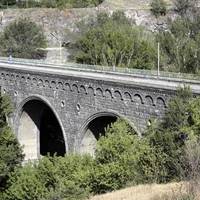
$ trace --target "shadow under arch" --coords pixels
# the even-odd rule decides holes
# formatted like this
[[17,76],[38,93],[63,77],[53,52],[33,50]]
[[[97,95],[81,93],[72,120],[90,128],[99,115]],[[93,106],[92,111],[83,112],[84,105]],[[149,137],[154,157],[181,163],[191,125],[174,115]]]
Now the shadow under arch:
[[124,116],[112,111],[106,111],[104,112],[99,112],[92,115],[86,120],[82,127],[80,132],[79,143],[80,144],[78,150],[81,153],[87,153],[93,155],[94,155],[95,150],[96,148],[96,144],[99,138],[103,135],[105,135],[105,131],[107,127],[108,127],[113,123],[117,121],[117,119],[122,119],[126,121],[135,131],[139,136],[141,136],[140,132],[137,129],[133,123]]
[[16,112],[15,121],[17,125],[16,129],[17,137],[20,143],[24,146],[25,160],[38,159],[41,155],[45,155],[49,154],[52,155],[55,153],[60,156],[63,156],[66,152],[66,146],[65,142],[66,140],[63,127],[59,117],[49,102],[45,98],[38,96],[29,96],[22,101],[18,107]]

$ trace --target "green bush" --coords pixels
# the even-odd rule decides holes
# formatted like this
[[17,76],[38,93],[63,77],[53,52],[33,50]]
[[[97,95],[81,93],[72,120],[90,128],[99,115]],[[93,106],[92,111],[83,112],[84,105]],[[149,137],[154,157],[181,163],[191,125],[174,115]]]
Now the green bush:
[[1,0],[0,3],[0,8],[4,8],[2,9],[9,7],[7,6],[12,6],[16,4],[16,0]]
[[200,28],[199,24],[200,20],[200,15],[198,14],[194,15],[194,14],[187,17],[178,17],[174,20],[168,20],[168,31],[160,31],[157,38],[160,43],[161,50],[161,54],[166,56],[166,63],[163,63],[163,65],[169,66],[167,70],[186,73],[199,73],[200,55],[199,51],[200,45],[200,33],[199,35]]
[[41,1],[33,0],[17,0],[19,1],[13,0],[1,0],[0,4],[0,8],[4,8],[3,9],[10,7],[16,6],[20,8],[27,8],[38,7],[55,8],[59,8],[63,9],[68,8],[79,8],[96,6],[100,4],[104,0],[39,0]]
[[180,16],[185,16],[191,12],[197,11],[198,12],[196,9],[198,6],[198,1],[194,0],[174,0],[174,4],[175,10]]
[[45,157],[37,163],[33,164],[28,164],[22,168],[18,169],[10,175],[9,183],[9,187],[6,191],[4,195],[5,200],[22,200],[26,199],[45,200],[52,200],[56,199],[63,200],[74,200],[85,199],[89,194],[89,175],[91,171],[91,166],[93,166],[93,160],[90,156],[71,155],[64,157]]
[[12,107],[8,98],[4,96],[0,96],[0,192],[4,190],[7,186],[7,182],[9,175],[16,167],[20,166],[22,161],[24,157],[21,146],[19,145],[18,141],[15,136],[12,132],[10,128],[8,126],[7,121],[6,119],[11,112],[12,111]]
[[176,96],[170,102],[168,106],[165,117],[162,122],[157,123],[156,125],[152,124],[149,128],[147,132],[147,138],[151,147],[158,150],[162,153],[163,157],[162,161],[164,162],[163,169],[163,175],[160,174],[159,176],[158,182],[167,182],[171,181],[180,180],[188,174],[188,166],[187,162],[185,158],[185,154],[184,150],[187,143],[195,139],[199,139],[200,122],[199,118],[200,114],[199,106],[200,106],[200,98],[193,99],[190,91],[188,87],[183,88],[185,89],[179,89]]
[[47,193],[47,190],[43,184],[38,176],[37,170],[32,166],[31,165],[27,165],[22,168],[18,169],[13,173],[10,176],[9,183],[10,187],[8,189],[5,193],[4,198],[6,200],[22,200],[26,199],[27,200],[31,200],[35,199],[36,200],[40,200],[44,199]]
[[47,43],[46,38],[42,29],[37,25],[33,22],[26,18],[22,18],[17,20],[16,20],[8,25],[0,35],[0,41],[1,45],[0,48],[0,52],[1,56],[5,56],[12,55],[13,57],[24,58],[35,59],[39,59],[45,57],[46,52],[41,48],[46,48]]
[[123,187],[129,183],[134,184],[151,182],[157,180],[157,176],[160,171],[162,167],[160,159],[162,159],[161,155],[158,151],[156,155],[154,149],[150,147],[147,140],[136,135],[134,130],[123,120],[119,120],[113,124],[110,128],[108,128],[104,137],[101,137],[97,144],[96,156],[95,160],[97,166],[92,170],[91,177],[90,186],[93,192],[97,193],[101,193],[118,189]]
[[156,16],[157,17],[164,15],[166,15],[167,11],[167,6],[165,0],[152,0],[151,5],[151,10],[152,14]]
[[141,27],[131,26],[131,24],[124,14],[117,12],[111,16],[103,15],[97,16],[97,21],[85,32],[85,28],[82,35],[75,41],[74,45],[71,45],[71,53],[72,57],[76,62],[81,63],[96,65],[112,66],[121,67],[133,68],[148,69],[152,69],[155,67],[156,59],[156,48],[153,35],[150,32],[146,31]]

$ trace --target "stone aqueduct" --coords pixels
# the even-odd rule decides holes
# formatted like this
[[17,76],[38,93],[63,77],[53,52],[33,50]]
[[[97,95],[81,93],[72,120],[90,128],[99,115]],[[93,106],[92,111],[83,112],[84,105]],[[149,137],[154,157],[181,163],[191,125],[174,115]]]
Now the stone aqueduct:
[[[22,145],[24,145],[24,150],[26,155],[26,159],[37,159],[40,155],[44,155],[48,152],[60,155],[70,151],[93,153],[96,141],[104,131],[105,127],[120,117],[126,119],[134,128],[139,135],[144,130],[150,118],[155,117],[162,117],[165,111],[167,103],[171,97],[175,94],[176,87],[184,82],[175,80],[158,79],[151,77],[144,77],[133,75],[89,71],[82,69],[76,69],[38,65],[37,66],[31,63],[26,64],[12,63],[0,61],[0,78],[1,92],[10,96],[14,108],[14,112],[10,117],[9,122]],[[191,86],[195,93],[199,93],[200,89],[198,82],[192,82]]]

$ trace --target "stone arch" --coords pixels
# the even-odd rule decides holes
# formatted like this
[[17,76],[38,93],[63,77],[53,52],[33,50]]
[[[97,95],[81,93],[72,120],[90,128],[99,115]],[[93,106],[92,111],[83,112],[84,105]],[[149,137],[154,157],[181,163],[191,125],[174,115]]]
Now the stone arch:
[[50,87],[50,84],[48,80],[45,80],[45,87],[48,87],[46,88]]
[[80,153],[88,153],[92,155],[94,155],[96,144],[97,140],[101,137],[100,136],[105,134],[105,128],[106,128],[116,121],[119,118],[126,120],[133,128],[138,135],[141,136],[141,135],[138,130],[133,123],[124,116],[121,115],[113,111],[104,111],[106,112],[101,112],[95,113],[92,115],[86,120],[81,128],[79,133],[79,137],[77,141],[78,142],[77,146]]
[[79,89],[77,84],[73,84],[71,88],[72,92],[79,93]]
[[96,93],[96,97],[97,96],[103,97],[103,90],[101,88],[97,88],[96,91],[95,95]]
[[51,88],[54,88],[52,89],[56,88],[56,81],[52,80],[51,83]]
[[151,106],[155,105],[154,102],[153,98],[149,95],[145,96],[145,102],[147,105],[151,105]]
[[81,85],[80,88],[80,92],[83,94],[87,94],[86,89],[84,85]]
[[41,79],[38,80],[38,85],[39,87],[43,87],[44,85],[43,84],[43,80]]
[[26,82],[26,79],[24,75],[22,75],[21,78],[21,82],[24,83]]
[[59,90],[63,90],[63,84],[60,80],[57,85],[57,89]]
[[108,89],[106,89],[105,92],[105,97],[109,99],[112,99],[112,92]]
[[24,99],[20,104],[17,109],[16,115],[15,115],[14,119],[16,123],[15,128],[18,140],[24,146],[25,160],[34,159],[38,159],[42,155],[46,155],[48,151],[52,155],[57,152],[57,155],[63,155],[67,152],[68,148],[67,143],[66,144],[67,139],[60,119],[58,115],[55,110],[47,100],[42,97],[38,96],[31,96]]
[[119,90],[115,90],[117,91],[114,91],[114,97],[119,100],[123,100],[121,92]]
[[34,77],[32,80],[32,85],[35,86],[37,85],[37,78]]
[[2,71],[1,76],[2,77],[0,78],[5,79],[5,75]]
[[166,107],[166,105],[165,101],[162,97],[158,97],[156,101],[156,106],[162,107]]
[[87,93],[90,95],[94,96],[94,88],[90,86],[89,86],[87,90]]
[[143,100],[140,94],[135,94],[133,98],[133,101],[140,104],[143,104]]
[[[26,80],[27,84],[27,85],[31,85],[31,79],[29,75]],[[15,82],[16,80],[16,75],[15,77]],[[46,82],[45,83],[46,85]]]
[[64,89],[68,91],[71,91],[71,87],[69,83],[66,82],[64,85]]
[[125,92],[124,95],[124,99],[128,101],[132,101],[132,97],[130,93],[129,92]]

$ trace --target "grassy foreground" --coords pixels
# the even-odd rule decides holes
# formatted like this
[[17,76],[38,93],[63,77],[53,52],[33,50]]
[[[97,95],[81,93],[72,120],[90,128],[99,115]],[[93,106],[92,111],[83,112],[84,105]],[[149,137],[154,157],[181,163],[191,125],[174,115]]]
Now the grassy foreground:
[[161,184],[141,185],[128,188],[109,193],[102,195],[95,196],[90,199],[91,200],[156,200],[173,199],[174,196],[176,196],[181,193],[182,194],[184,194],[186,192],[185,185],[184,183],[171,183],[169,184]]

